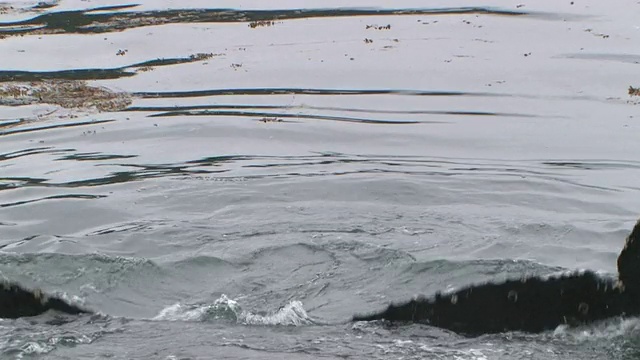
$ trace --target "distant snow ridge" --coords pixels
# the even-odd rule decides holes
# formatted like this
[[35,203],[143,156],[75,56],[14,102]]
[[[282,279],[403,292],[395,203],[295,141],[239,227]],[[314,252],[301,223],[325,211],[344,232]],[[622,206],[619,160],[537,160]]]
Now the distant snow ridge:
[[197,321],[220,320],[227,320],[246,325],[271,325],[296,326],[312,324],[313,322],[304,309],[303,304],[299,301],[291,301],[274,313],[265,315],[255,314],[247,311],[243,311],[235,300],[230,299],[224,294],[212,304],[208,305],[184,305],[177,303],[164,308],[153,320],[168,321]]

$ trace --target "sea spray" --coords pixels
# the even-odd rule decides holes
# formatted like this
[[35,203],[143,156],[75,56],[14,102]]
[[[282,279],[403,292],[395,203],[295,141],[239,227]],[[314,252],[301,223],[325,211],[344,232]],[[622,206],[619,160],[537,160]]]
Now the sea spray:
[[235,300],[228,298],[224,293],[221,297],[215,300],[213,304],[197,304],[189,305],[178,303],[168,306],[160,311],[158,315],[153,318],[153,320],[164,321],[216,321],[225,320],[245,325],[292,326],[308,325],[314,323],[307,313],[300,301],[291,301],[273,313],[264,314],[257,314],[243,310]]

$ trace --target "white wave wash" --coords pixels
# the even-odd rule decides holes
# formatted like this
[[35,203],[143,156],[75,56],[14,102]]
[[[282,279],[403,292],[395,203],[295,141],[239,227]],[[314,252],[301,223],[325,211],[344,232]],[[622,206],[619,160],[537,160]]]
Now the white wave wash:
[[204,313],[205,313],[209,310],[209,306],[195,307],[197,308],[191,309],[187,308],[179,303],[177,303],[167,307],[160,311],[160,312],[153,320],[180,321],[197,321],[202,318]]
[[80,296],[74,295],[70,295],[66,292],[56,292],[54,295],[60,298],[66,302],[72,305],[80,307],[84,307],[86,304],[86,298]]
[[203,321],[209,318],[220,319],[237,319],[240,308],[236,301],[229,298],[224,294],[212,304],[208,305],[184,305],[177,303],[164,308],[153,320],[178,321]]
[[248,325],[284,325],[293,326],[308,325],[314,323],[303,308],[303,304],[299,301],[292,301],[273,314],[269,315],[258,315],[247,312],[243,312],[241,317],[242,321],[241,322]]
[[169,306],[161,310],[159,314],[153,318],[153,320],[164,321],[206,321],[210,319],[218,320],[223,319],[234,321],[239,324],[250,325],[265,325],[296,326],[312,324],[313,322],[307,313],[300,301],[291,301],[274,313],[265,315],[256,314],[242,310],[236,301],[229,298],[224,294],[212,304],[208,305],[185,305],[178,303]]
[[15,358],[22,359],[24,355],[41,355],[46,354],[50,352],[56,348],[52,345],[43,342],[31,341],[26,343],[20,347],[20,354],[19,352]]
[[640,333],[640,317],[623,318],[618,317],[605,320],[595,323],[574,328],[563,325],[559,326],[553,331],[552,336],[556,338],[561,338],[567,340],[572,339],[579,342],[602,339],[611,339],[621,337],[637,337]]
[[385,358],[407,358],[444,359],[467,360],[487,360],[491,358],[484,353],[500,353],[500,349],[476,349],[472,348],[465,350],[450,348],[443,345],[429,345],[420,341],[395,339],[387,344],[377,344],[376,347],[384,354]]

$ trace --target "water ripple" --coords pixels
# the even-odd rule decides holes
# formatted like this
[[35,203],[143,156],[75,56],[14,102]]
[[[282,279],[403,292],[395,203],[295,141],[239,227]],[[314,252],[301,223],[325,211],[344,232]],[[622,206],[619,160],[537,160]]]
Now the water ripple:
[[[628,161],[610,161],[538,160],[520,161],[493,159],[448,158],[413,156],[401,156],[325,153],[313,155],[290,156],[240,155],[213,156],[182,162],[162,164],[118,163],[113,160],[135,159],[137,155],[106,154],[95,152],[73,154],[74,149],[58,150],[43,147],[30,149],[0,156],[0,161],[22,156],[41,154],[62,154],[56,161],[79,161],[98,170],[102,167],[110,169],[121,167],[127,170],[109,171],[102,176],[58,182],[51,182],[47,177],[1,177],[0,190],[5,190],[26,187],[73,188],[92,187],[137,181],[155,178],[169,178],[185,180],[230,180],[234,178],[250,179],[318,177],[351,175],[356,174],[397,174],[417,176],[464,176],[500,178],[514,178],[561,183],[607,191],[620,191],[615,187],[607,187],[586,183],[587,179],[576,177],[581,171],[635,169],[640,169],[640,162]],[[13,206],[31,202],[59,198],[55,197],[44,197],[36,200],[7,203],[1,206]],[[85,199],[95,195],[60,195],[66,197]]]

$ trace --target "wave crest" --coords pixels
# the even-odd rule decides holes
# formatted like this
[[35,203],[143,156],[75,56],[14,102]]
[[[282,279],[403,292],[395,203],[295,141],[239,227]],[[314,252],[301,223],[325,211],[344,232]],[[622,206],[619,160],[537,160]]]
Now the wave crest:
[[187,305],[179,303],[168,306],[160,311],[160,313],[152,319],[158,321],[195,321],[200,322],[225,320],[239,324],[246,325],[289,326],[294,326],[309,325],[314,323],[304,308],[302,302],[293,300],[288,303],[273,313],[264,314],[258,314],[243,310],[237,302],[223,294],[213,304]]

